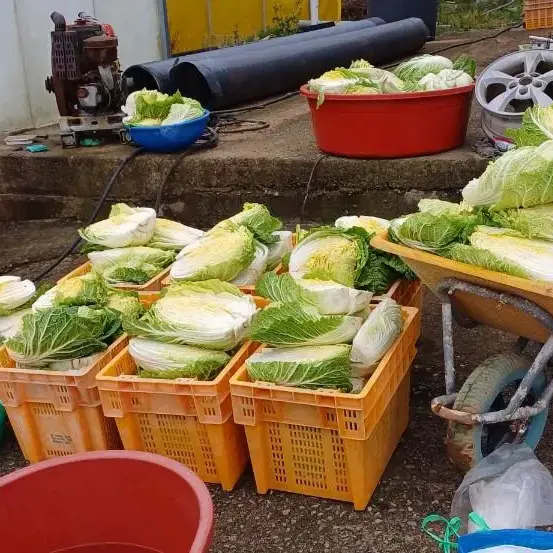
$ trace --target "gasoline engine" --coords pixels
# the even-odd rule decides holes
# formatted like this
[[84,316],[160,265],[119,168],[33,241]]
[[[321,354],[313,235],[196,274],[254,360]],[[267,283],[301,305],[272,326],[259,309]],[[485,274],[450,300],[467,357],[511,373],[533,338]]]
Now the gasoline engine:
[[52,12],[51,18],[56,28],[51,32],[52,64],[52,76],[46,79],[46,90],[55,94],[59,115],[60,132],[63,147],[76,147],[83,137],[96,136],[107,133],[118,133],[121,141],[125,141],[126,134],[122,124],[123,113],[119,111],[124,99],[123,83],[117,51],[118,41],[111,26],[103,23],[81,12],[72,24],[67,24],[63,15],[57,12]]

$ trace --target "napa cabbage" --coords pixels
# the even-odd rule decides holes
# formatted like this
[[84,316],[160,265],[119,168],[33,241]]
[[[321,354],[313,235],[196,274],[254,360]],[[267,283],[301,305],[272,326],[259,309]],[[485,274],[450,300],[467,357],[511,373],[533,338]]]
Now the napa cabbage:
[[438,252],[457,242],[465,242],[476,226],[482,222],[480,214],[467,214],[442,211],[441,214],[435,215],[430,211],[426,211],[413,214],[393,220],[390,227],[389,235],[392,240],[403,244],[409,247],[434,252]]
[[231,283],[237,286],[243,286],[254,285],[265,271],[267,266],[269,251],[268,247],[255,239],[254,243],[255,249],[254,258],[250,265],[240,272],[236,277],[231,280]]
[[477,179],[473,179],[462,191],[464,201],[471,206],[481,206],[488,207],[492,212],[515,208],[525,208],[553,202],[553,140],[544,143],[537,147],[524,147],[510,150],[504,153],[500,158],[489,164],[482,176]]
[[437,74],[444,69],[453,69],[453,62],[447,58],[437,55],[423,54],[425,55],[417,56],[400,64],[394,71],[395,75],[404,81],[418,81],[428,74]]
[[[393,73],[389,71],[372,66],[370,63],[364,60],[355,60],[350,66],[349,71],[374,83],[375,87],[372,89],[377,93],[386,93],[403,92],[405,84],[402,80]],[[347,93],[352,93],[349,89]]]
[[151,239],[147,245],[153,248],[177,250],[179,251],[186,246],[193,242],[204,234],[203,231],[187,226],[175,221],[161,218],[157,218],[155,222],[154,231]]
[[300,304],[284,303],[272,303],[256,316],[249,330],[251,339],[277,347],[319,345],[330,345],[350,342],[358,331],[362,323],[362,319],[355,316],[321,315],[315,307]]
[[39,311],[23,316],[22,329],[5,343],[11,358],[20,366],[27,368],[36,368],[58,370],[65,370],[76,367],[72,364],[52,365],[57,362],[85,358],[105,350],[121,330],[121,320],[118,314],[110,309],[84,306],[77,307],[58,307]]
[[548,240],[553,241],[553,203],[552,203],[521,209],[512,209],[494,213],[492,217],[494,222],[500,226],[514,229],[527,238]]
[[553,243],[545,241],[528,239],[509,229],[505,229],[479,226],[470,237],[470,244],[475,247],[489,252],[500,259],[520,267],[530,279],[553,283]]
[[139,299],[138,293],[131,291],[111,291],[108,296],[106,307],[119,312],[123,318],[128,318],[137,319],[144,313],[144,308]]
[[553,140],[553,106],[543,107],[536,105],[527,109],[524,113],[521,127],[517,129],[507,129],[506,136],[514,140],[517,147],[530,146],[538,146],[549,140]]
[[278,238],[273,233],[282,227],[282,222],[277,218],[272,216],[269,210],[265,205],[257,203],[245,203],[242,211],[229,218],[218,223],[213,229],[223,228],[232,230],[236,225],[246,227],[254,236],[259,241],[267,245],[277,242]]
[[486,249],[480,248],[465,244],[455,244],[443,253],[445,256],[453,260],[490,270],[499,272],[523,278],[530,278],[525,269],[517,263],[504,258]]
[[368,376],[373,373],[378,364],[402,332],[403,322],[401,307],[391,298],[384,298],[370,313],[368,317],[353,340],[350,359],[352,370],[352,376],[358,378]]
[[200,103],[196,100],[183,97],[183,103],[175,103],[171,105],[168,115],[162,120],[161,124],[162,126],[174,124],[192,120],[204,116],[205,111]]
[[129,353],[139,368],[138,373],[140,377],[147,378],[172,379],[181,378],[192,378],[204,381],[213,379],[230,360],[230,356],[224,352],[177,344],[168,344],[142,338],[132,338],[129,342]]
[[314,279],[326,281],[330,280],[349,287],[354,287],[361,272],[367,261],[368,253],[368,235],[363,229],[355,228],[343,230],[331,227],[323,227],[310,233],[295,247],[290,256],[289,265],[289,272],[296,278]]
[[161,298],[138,320],[124,320],[124,328],[130,335],[146,338],[166,343],[197,346],[217,350],[229,351],[242,342],[248,327],[257,311],[253,297],[243,294],[235,285],[215,280],[199,282],[184,282],[172,285],[165,289]]
[[94,270],[102,275],[107,282],[111,284],[125,283],[144,284],[164,270],[175,258],[175,252],[151,247],[142,246],[140,247],[118,248],[100,251],[90,252],[88,258]]
[[421,199],[418,204],[419,211],[425,213],[429,213],[433,215],[467,215],[473,212],[473,208],[462,203],[458,204],[437,199]]
[[145,88],[141,90],[133,92],[127,97],[125,106],[121,108],[126,115],[123,119],[123,123],[128,126],[150,126],[167,125],[197,118],[203,115],[204,111],[200,103],[193,99],[182,96],[178,91],[171,95],[154,90],[148,90]]
[[142,246],[147,244],[153,236],[156,218],[155,210],[148,208],[132,208],[123,203],[113,206],[108,219],[102,220],[78,231],[82,239],[88,243],[109,248],[117,248],[133,246]]
[[33,282],[29,280],[23,280],[18,276],[0,276],[0,314],[8,314],[21,307],[32,299],[36,292],[36,288]]
[[386,233],[389,227],[390,222],[388,220],[372,216],[341,216],[335,222],[335,227],[343,229],[348,229],[354,227],[359,227],[364,229],[370,234],[376,233],[379,234]]
[[420,79],[417,84],[418,89],[426,91],[448,89],[470,85],[474,83],[474,79],[464,71],[452,69],[444,69],[437,74],[429,73]]
[[34,312],[45,309],[49,309],[53,307],[91,305],[103,305],[107,302],[108,296],[108,288],[106,283],[101,275],[93,271],[81,275],[66,279],[47,291],[33,303],[32,308]]
[[268,249],[267,270],[273,270],[282,262],[284,257],[288,255],[293,250],[293,233],[290,231],[276,231],[272,233],[276,240],[276,241],[268,245]]
[[352,389],[350,375],[349,358],[351,347],[347,345],[326,345],[289,348],[264,348],[247,359],[246,366],[249,377],[254,381],[268,382],[280,385],[311,389],[337,389],[348,392]]
[[371,292],[347,287],[331,281],[327,281],[304,279],[295,279],[289,274],[277,275],[268,272],[258,282],[256,286],[256,294],[277,303],[305,304],[315,307],[321,315],[349,315],[364,310],[368,305],[373,295]]
[[316,79],[311,79],[307,85],[310,91],[318,93],[317,108],[321,106],[324,101],[325,94],[333,94],[344,93],[351,86],[358,84],[359,80],[358,76],[354,73],[341,68],[337,68],[326,72]]
[[172,279],[176,281],[199,281],[213,279],[218,279],[224,281],[230,281],[238,276],[243,271],[248,268],[255,258],[256,249],[253,235],[247,227],[228,223],[223,227],[216,227],[183,249],[177,256],[177,260],[171,268],[170,274]]

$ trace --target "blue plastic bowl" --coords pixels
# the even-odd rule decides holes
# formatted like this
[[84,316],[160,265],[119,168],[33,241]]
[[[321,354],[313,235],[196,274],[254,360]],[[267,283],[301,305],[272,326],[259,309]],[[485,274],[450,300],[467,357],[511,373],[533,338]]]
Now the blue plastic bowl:
[[132,140],[137,144],[151,151],[162,152],[172,152],[184,150],[192,145],[206,130],[210,113],[206,110],[203,116],[198,118],[169,125],[150,127],[130,126],[126,127]]

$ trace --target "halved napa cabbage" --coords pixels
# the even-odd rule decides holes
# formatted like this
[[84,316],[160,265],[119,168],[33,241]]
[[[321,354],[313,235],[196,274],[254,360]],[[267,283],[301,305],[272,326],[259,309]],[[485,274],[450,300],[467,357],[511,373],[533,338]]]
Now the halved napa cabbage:
[[88,305],[103,305],[107,302],[108,296],[108,288],[106,283],[101,275],[93,271],[88,273],[67,279],[47,291],[34,302],[32,306],[33,312],[54,307]]
[[117,204],[112,207],[109,218],[93,224],[79,231],[81,238],[89,243],[109,248],[116,248],[146,245],[153,236],[156,218],[155,210],[150,208],[132,208],[124,204]]
[[187,226],[175,221],[160,218],[156,218],[154,232],[152,237],[148,244],[149,247],[164,249],[171,249],[180,251],[183,248],[193,242],[204,234],[203,231]]
[[163,271],[175,259],[175,252],[151,247],[142,246],[138,247],[120,248],[91,252],[87,256],[94,270],[101,274],[108,283],[124,283],[143,284]]
[[177,256],[177,260],[172,266],[170,274],[172,279],[176,281],[199,281],[211,279],[218,279],[227,282],[235,278],[252,263],[255,257],[255,247],[253,235],[246,227],[229,223],[223,228],[213,229],[200,238],[183,249]]
[[271,234],[278,239],[273,243],[268,245],[268,251],[269,249],[267,264],[267,270],[272,270],[278,266],[282,261],[285,255],[292,251],[293,247],[293,233],[290,231],[276,231]]
[[32,309],[28,308],[19,311],[15,311],[8,315],[2,316],[0,318],[0,343],[7,339],[14,337],[20,330],[22,326],[23,318],[28,314],[32,313]]
[[20,307],[26,303],[32,298],[36,291],[35,285],[29,280],[23,280],[19,277],[5,275],[7,276],[0,276],[0,312],[10,312]]
[[384,356],[401,333],[403,328],[402,309],[392,298],[385,298],[373,309],[353,340],[351,355],[352,376],[358,378],[366,377],[374,372],[378,363]]
[[455,244],[443,254],[448,258],[475,266],[523,278],[529,278],[528,273],[518,264],[497,255],[486,249],[478,248],[471,245],[461,244]]
[[268,382],[280,385],[311,389],[329,388],[350,391],[352,387],[350,376],[349,359],[351,347],[347,345],[327,345],[325,346],[313,346],[290,348],[265,348],[251,356],[246,362],[246,367],[250,378],[254,381]]
[[388,230],[390,223],[388,220],[377,217],[369,216],[342,216],[336,220],[335,225],[337,228],[348,229],[354,227],[359,227],[365,229],[370,234],[376,233],[379,234],[384,233]]
[[256,285],[256,294],[269,299],[273,302],[298,304],[302,303],[316,307],[319,313],[323,315],[347,315],[356,313],[366,308],[372,297],[373,293],[347,287],[331,281],[324,281],[304,279],[295,279],[289,274],[277,275],[267,272]]
[[230,281],[237,286],[243,286],[254,285],[265,271],[266,270],[269,253],[268,247],[255,239],[255,252],[254,259],[250,265],[242,271],[234,278]]
[[202,381],[213,379],[230,360],[230,356],[224,352],[183,345],[163,343],[143,338],[132,338],[129,342],[129,353],[139,367],[139,376],[146,378],[173,379],[180,378],[195,378]]
[[368,252],[368,244],[355,228],[345,230],[330,227],[313,231],[296,246],[290,255],[289,272],[296,278],[323,280],[330,280],[349,287],[353,288],[367,260]]
[[488,251],[499,259],[515,265],[524,271],[528,278],[548,282],[553,282],[553,243],[540,240],[533,240],[522,237],[513,230],[479,226],[470,238],[471,245],[477,248]]
[[217,350],[231,350],[243,341],[247,329],[257,311],[253,297],[244,294],[236,287],[228,283],[214,280],[199,282],[184,282],[172,285],[165,289],[163,297],[152,305],[143,317],[138,320],[124,320],[124,328],[132,336],[137,336],[167,343],[197,346]]
[[244,226],[253,234],[255,238],[265,244],[275,243],[278,239],[272,234],[282,227],[282,222],[277,218],[273,217],[265,205],[257,203],[245,203],[242,211],[229,218],[218,223],[213,229],[224,228],[228,228],[232,229],[235,225]]
[[256,341],[277,347],[320,345],[331,345],[351,342],[353,338],[361,326],[362,318],[351,316],[322,316],[315,307],[302,304],[297,305],[289,303],[284,304],[274,303],[264,309],[254,320],[250,329],[250,336]]
[[553,241],[553,203],[520,209],[512,209],[492,214],[493,221],[501,226],[513,229],[519,232],[525,237],[533,239],[540,239]]
[[122,317],[138,319],[143,314],[144,308],[139,299],[138,293],[129,291],[113,291],[109,293],[106,307],[113,309],[121,313]]

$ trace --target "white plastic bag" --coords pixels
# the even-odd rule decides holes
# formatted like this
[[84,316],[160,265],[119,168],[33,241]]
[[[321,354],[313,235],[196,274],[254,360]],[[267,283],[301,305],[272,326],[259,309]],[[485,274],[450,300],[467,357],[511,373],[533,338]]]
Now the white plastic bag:
[[531,448],[523,444],[517,445],[505,444],[484,459],[475,467],[468,472],[453,498],[451,516],[459,516],[463,522],[462,533],[479,530],[469,522],[467,528],[468,515],[473,511],[482,517],[492,530],[503,529],[531,528],[553,524],[553,478],[550,473],[537,459]]

